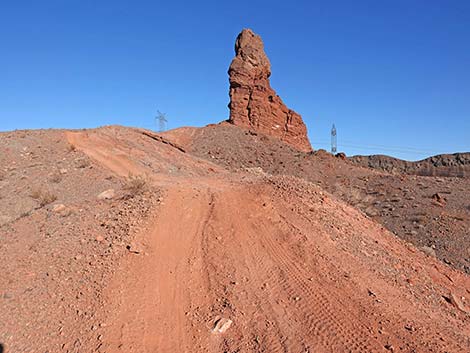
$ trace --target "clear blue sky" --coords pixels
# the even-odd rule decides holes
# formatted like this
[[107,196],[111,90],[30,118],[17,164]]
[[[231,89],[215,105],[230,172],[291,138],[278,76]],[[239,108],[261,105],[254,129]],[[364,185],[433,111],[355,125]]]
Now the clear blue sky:
[[315,148],[328,148],[332,122],[337,125],[339,150],[352,154],[384,153],[407,159],[419,159],[431,154],[470,151],[470,1],[445,0],[253,1],[125,1],[51,0],[23,1],[3,1],[0,8],[0,130],[58,127],[73,128],[118,124],[153,128],[157,109],[167,114],[170,128],[187,125],[198,126],[221,121],[228,117],[228,82],[227,69],[234,54],[234,40],[241,29],[248,27],[261,35],[272,64],[271,84],[287,105],[302,115],[308,127],[310,139]]

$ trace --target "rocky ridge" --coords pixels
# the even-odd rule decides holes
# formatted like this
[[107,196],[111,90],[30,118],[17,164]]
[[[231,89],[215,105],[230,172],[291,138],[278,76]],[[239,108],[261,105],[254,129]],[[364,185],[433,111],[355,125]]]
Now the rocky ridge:
[[391,173],[400,173],[413,175],[428,176],[453,177],[469,177],[470,173],[470,153],[456,153],[452,154],[443,154],[434,156],[418,161],[413,162],[398,159],[393,157],[381,155],[361,156],[354,156],[347,158],[353,163],[360,166],[382,170]]

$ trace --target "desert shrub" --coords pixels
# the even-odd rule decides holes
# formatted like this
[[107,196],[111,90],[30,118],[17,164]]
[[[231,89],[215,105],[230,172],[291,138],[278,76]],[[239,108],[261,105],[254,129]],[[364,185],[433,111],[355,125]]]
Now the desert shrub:
[[129,195],[134,196],[143,192],[147,188],[148,180],[147,182],[147,177],[143,175],[129,175],[124,186],[124,188],[127,192]]
[[416,213],[416,214],[409,216],[408,219],[410,222],[419,224],[424,223],[425,223],[426,219],[426,214],[424,213]]
[[62,179],[62,175],[57,171],[54,172],[50,175],[49,180],[53,183],[59,183]]
[[76,146],[72,144],[70,144],[67,146],[67,150],[70,152],[76,151]]
[[36,189],[32,191],[31,196],[31,197],[39,202],[40,207],[42,207],[53,202],[57,200],[57,196],[48,190]]
[[20,214],[19,218],[23,218],[29,216],[31,214],[31,210],[27,210],[29,211],[24,211]]
[[84,168],[89,167],[91,163],[90,164],[90,160],[85,158],[81,158],[76,161],[76,164],[78,168]]

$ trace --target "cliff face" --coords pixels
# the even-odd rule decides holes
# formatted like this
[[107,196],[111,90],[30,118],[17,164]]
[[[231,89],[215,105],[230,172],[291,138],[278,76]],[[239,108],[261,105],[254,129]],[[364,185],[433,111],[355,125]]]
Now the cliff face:
[[285,106],[281,99],[271,87],[269,79],[271,72],[270,62],[264,51],[264,46],[261,38],[249,29],[245,29],[236,37],[235,50],[236,55],[232,61],[228,71],[230,86],[230,117],[229,121],[235,125],[246,127],[265,134],[277,137],[301,151],[308,152],[312,150],[307,134],[307,130],[300,115]]

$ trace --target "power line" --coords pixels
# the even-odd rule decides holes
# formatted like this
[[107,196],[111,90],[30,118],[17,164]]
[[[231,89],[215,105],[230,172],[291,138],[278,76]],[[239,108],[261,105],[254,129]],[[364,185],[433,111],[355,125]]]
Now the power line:
[[[427,154],[438,154],[442,152],[438,151],[433,151],[433,152],[422,150],[413,149],[397,148],[393,148],[377,147],[369,145],[364,145],[344,144],[340,144],[340,147],[348,147],[349,149],[358,150],[375,151],[373,152],[379,153],[394,152],[412,154],[416,155]],[[324,141],[322,142],[318,141],[313,141],[312,144],[318,146],[324,147],[325,149],[331,146],[330,142]]]
[[[438,153],[438,151],[430,149],[424,149],[412,147],[400,146],[383,145],[379,144],[368,144],[364,146],[371,147],[375,147],[387,149],[396,149],[412,151],[428,153]],[[361,147],[362,145],[363,144],[352,141],[346,140],[345,140],[343,141],[347,144],[354,145]]]
[[[423,149],[411,147],[403,146],[397,146],[374,144],[364,144],[347,140],[341,140],[340,146],[349,147],[354,147],[366,149],[370,149],[381,150],[406,152],[427,153],[440,153],[440,151],[429,149]],[[324,140],[315,140],[311,143],[318,145],[323,145],[325,146],[330,145],[330,141]]]

